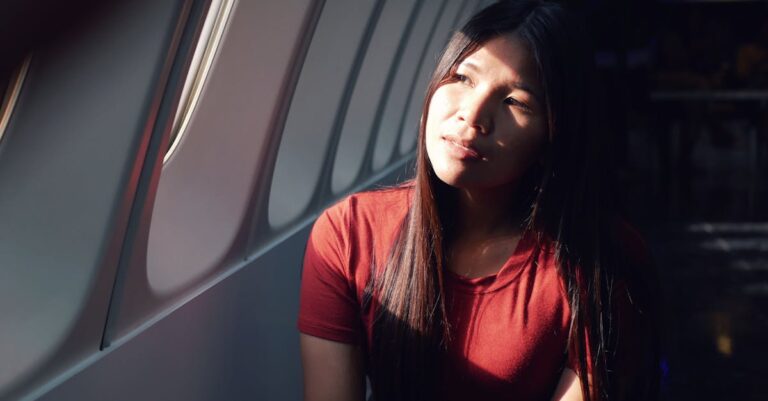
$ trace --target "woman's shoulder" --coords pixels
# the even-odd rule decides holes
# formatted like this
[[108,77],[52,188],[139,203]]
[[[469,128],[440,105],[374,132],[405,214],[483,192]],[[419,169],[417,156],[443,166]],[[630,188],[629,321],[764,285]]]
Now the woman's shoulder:
[[305,268],[318,274],[337,278],[355,288],[363,288],[369,276],[372,259],[386,260],[387,252],[407,212],[410,201],[410,188],[406,186],[399,187],[379,189],[351,194],[324,210],[316,220],[309,236],[305,258]]
[[324,213],[329,219],[339,222],[344,222],[357,224],[366,223],[374,223],[380,221],[387,221],[403,217],[409,208],[413,186],[408,182],[399,186],[379,188],[350,194],[326,209]]
[[324,210],[315,222],[310,238],[310,242],[333,242],[341,253],[348,253],[352,250],[370,247],[375,243],[380,246],[386,246],[394,237],[407,214],[410,203],[412,187],[405,184],[400,186],[377,189],[360,192],[349,195]]

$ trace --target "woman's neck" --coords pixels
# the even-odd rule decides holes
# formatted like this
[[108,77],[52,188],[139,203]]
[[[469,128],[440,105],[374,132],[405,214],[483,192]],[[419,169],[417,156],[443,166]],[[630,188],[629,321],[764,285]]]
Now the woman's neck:
[[451,216],[454,220],[453,226],[454,238],[458,236],[465,238],[482,238],[520,234],[524,218],[522,212],[515,207],[515,190],[508,188],[489,190],[480,190],[458,189],[454,191],[453,208]]

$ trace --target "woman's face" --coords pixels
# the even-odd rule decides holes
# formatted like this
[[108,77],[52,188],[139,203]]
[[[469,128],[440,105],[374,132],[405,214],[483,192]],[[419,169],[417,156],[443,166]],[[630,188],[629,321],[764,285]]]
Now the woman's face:
[[547,140],[545,111],[542,97],[543,93],[537,78],[535,65],[525,45],[514,36],[504,35],[491,40],[467,57],[453,70],[449,80],[435,91],[429,105],[426,127],[426,151],[435,173],[440,180],[454,187],[468,189],[498,189],[505,186],[514,186],[532,164],[537,161]]

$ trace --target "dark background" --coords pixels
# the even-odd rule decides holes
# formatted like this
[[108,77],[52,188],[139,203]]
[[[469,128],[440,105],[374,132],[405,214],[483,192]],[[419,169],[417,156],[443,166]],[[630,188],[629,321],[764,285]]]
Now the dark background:
[[664,400],[768,400],[768,389],[763,384],[768,356],[768,190],[766,175],[768,164],[768,1],[632,1],[566,1],[585,16],[596,50],[596,61],[606,96],[605,117],[610,127],[608,168],[613,174],[612,191],[622,211],[644,236],[655,259],[663,294],[659,294],[663,315],[662,395]]

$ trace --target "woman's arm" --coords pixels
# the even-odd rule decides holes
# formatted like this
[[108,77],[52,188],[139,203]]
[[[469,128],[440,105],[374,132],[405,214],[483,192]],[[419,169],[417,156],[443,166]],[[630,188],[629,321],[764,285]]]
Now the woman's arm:
[[578,375],[572,370],[568,368],[565,368],[561,376],[555,391],[552,401],[583,401],[582,392]]
[[304,373],[304,401],[363,401],[365,396],[365,378],[363,366],[363,356],[361,348],[355,345],[331,341],[300,333],[301,355]]

